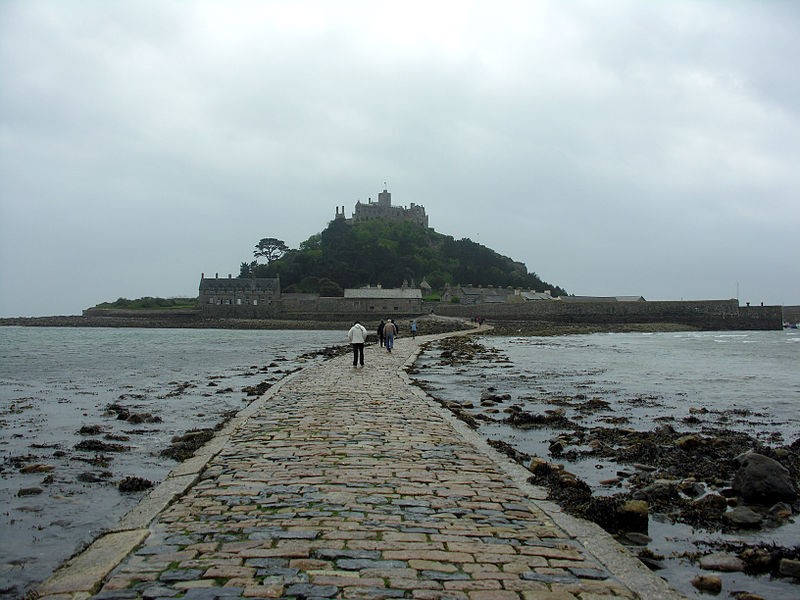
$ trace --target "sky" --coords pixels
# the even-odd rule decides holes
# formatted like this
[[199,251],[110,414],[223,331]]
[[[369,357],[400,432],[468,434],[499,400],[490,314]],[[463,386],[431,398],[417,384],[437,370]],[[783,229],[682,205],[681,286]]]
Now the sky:
[[337,1],[3,0],[0,4],[0,317],[66,315],[118,298],[196,296],[201,275],[236,275],[262,237],[277,237],[293,248],[325,228],[339,206],[350,215],[357,200],[375,199],[386,184],[395,205],[423,204],[434,230],[458,238],[467,237],[527,265],[528,270],[576,295],[643,295],[647,300],[740,299],[741,303],[800,305],[800,4],[791,0],[593,1]]

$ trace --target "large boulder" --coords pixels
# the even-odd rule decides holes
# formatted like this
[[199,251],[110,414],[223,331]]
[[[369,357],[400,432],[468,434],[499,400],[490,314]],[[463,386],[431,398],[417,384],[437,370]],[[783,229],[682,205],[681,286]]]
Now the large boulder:
[[788,470],[775,460],[760,454],[751,452],[738,456],[737,460],[741,466],[736,472],[733,478],[732,487],[741,498],[748,504],[772,505],[782,501],[792,503],[798,498],[798,492],[794,482]]

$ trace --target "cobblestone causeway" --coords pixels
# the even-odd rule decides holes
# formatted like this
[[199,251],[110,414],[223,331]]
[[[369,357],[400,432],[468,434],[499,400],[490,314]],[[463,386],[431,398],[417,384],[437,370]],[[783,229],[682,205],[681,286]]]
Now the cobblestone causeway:
[[365,368],[353,369],[350,355],[299,371],[276,392],[265,396],[257,410],[238,426],[188,491],[150,522],[147,539],[109,574],[96,594],[51,594],[42,598],[149,599],[183,598],[194,600],[233,598],[393,598],[491,600],[541,599],[546,600],[675,597],[655,576],[640,571],[632,558],[622,556],[623,574],[630,568],[648,588],[635,590],[554,521],[498,463],[507,459],[477,446],[459,432],[453,418],[398,375],[398,370],[417,349],[417,341],[400,337],[393,353],[368,345]]

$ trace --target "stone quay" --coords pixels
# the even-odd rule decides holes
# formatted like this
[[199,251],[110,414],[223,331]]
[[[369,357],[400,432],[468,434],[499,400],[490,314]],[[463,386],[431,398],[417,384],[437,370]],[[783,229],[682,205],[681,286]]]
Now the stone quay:
[[353,368],[351,355],[330,359],[287,376],[245,409],[191,459],[181,464],[114,527],[61,567],[37,591],[39,600],[298,598],[520,600],[594,600],[602,598],[682,598],[597,525],[568,516],[545,498],[545,491],[528,483],[529,471],[492,449],[482,438],[410,382],[403,368],[414,361],[422,344],[441,336],[398,337],[392,354],[376,345],[367,345],[365,367]]

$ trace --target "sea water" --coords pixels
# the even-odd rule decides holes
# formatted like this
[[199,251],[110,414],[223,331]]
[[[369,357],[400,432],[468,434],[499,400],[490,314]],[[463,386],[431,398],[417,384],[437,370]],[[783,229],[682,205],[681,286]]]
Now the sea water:
[[[26,588],[45,579],[61,563],[134,506],[142,494],[120,494],[116,484],[125,477],[141,477],[158,484],[177,463],[160,455],[172,438],[192,429],[210,428],[254,399],[241,390],[264,382],[271,383],[315,359],[298,356],[347,342],[345,331],[261,331],[197,329],[84,328],[41,328],[1,327],[0,332],[0,530],[0,597],[20,597]],[[125,446],[127,451],[98,453],[77,451],[75,445],[88,438]],[[117,413],[107,410],[112,403],[151,418],[136,424],[117,419]],[[102,434],[89,436],[77,433],[85,426],[99,426]]]

